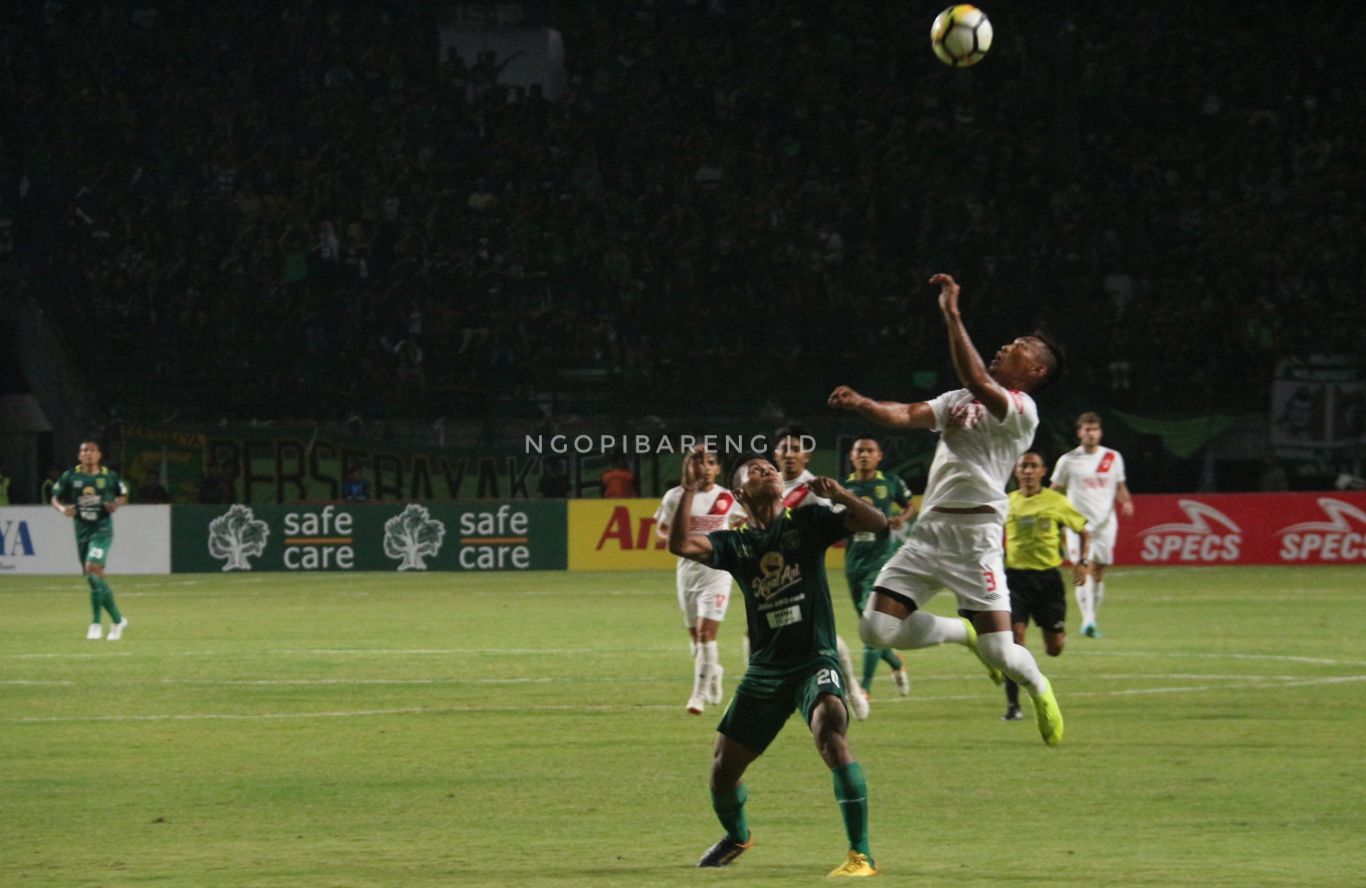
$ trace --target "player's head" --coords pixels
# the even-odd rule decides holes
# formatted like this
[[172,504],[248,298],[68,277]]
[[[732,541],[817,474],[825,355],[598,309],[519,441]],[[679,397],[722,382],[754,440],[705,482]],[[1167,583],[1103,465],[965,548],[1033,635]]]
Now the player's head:
[[78,462],[84,467],[98,467],[102,458],[102,452],[99,443],[92,439],[90,440],[85,440],[80,443],[78,454]]
[[697,467],[698,476],[708,487],[715,483],[721,471],[721,464],[716,452],[707,450],[701,452]]
[[1091,412],[1086,412],[1079,415],[1076,422],[1076,432],[1079,443],[1088,450],[1093,449],[1099,445],[1103,434],[1101,417],[1097,413]]
[[1037,451],[1031,450],[1021,455],[1015,465],[1014,474],[1021,490],[1028,494],[1036,493],[1041,489],[1043,480],[1048,470],[1048,465],[1042,454]]
[[1060,345],[1045,332],[1037,330],[1026,336],[1021,336],[1001,347],[988,365],[989,373],[995,381],[1009,389],[1031,392],[1041,389],[1055,381],[1062,371],[1064,355]]
[[873,471],[879,466],[883,458],[883,452],[877,438],[871,435],[860,435],[853,443],[850,453],[850,460],[855,469],[861,471]]
[[806,468],[810,458],[810,452],[814,445],[814,439],[807,428],[801,425],[794,424],[779,428],[774,435],[774,452],[775,464],[780,468],[784,479],[792,480],[801,475]]
[[730,475],[731,489],[747,512],[751,515],[762,514],[762,509],[774,501],[781,501],[784,491],[781,474],[775,464],[766,457],[756,454],[746,454],[739,459]]

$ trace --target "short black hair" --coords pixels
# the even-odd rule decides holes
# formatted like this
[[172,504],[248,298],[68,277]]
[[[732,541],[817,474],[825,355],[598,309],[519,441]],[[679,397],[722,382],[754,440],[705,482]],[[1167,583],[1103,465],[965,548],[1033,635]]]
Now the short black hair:
[[856,434],[851,441],[851,446],[859,440],[869,440],[875,443],[882,450],[882,446],[880,438],[877,434],[865,432]]
[[735,484],[735,476],[738,471],[749,462],[756,459],[760,459],[771,463],[771,459],[768,455],[752,451],[743,451],[728,459],[724,468],[724,476],[728,482],[728,486],[732,491],[736,491],[739,485]]
[[776,448],[777,443],[789,437],[795,437],[800,440],[804,438],[813,438],[813,437],[808,427],[799,423],[794,423],[782,426],[775,430],[771,445]]
[[1052,360],[1048,368],[1048,373],[1035,389],[1036,391],[1041,390],[1051,385],[1063,374],[1066,361],[1066,354],[1065,349],[1057,337],[1049,331],[1039,327],[1029,335],[1038,340],[1046,347]]

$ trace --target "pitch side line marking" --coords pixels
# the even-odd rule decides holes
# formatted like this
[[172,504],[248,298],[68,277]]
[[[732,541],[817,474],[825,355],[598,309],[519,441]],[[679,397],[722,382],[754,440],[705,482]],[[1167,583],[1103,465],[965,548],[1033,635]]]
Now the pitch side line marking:
[[[559,712],[563,711],[616,712],[637,710],[672,711],[676,709],[674,705],[656,704],[629,706],[606,704],[566,704],[560,705],[510,706],[418,707],[340,711],[241,714],[211,713],[171,715],[44,716],[36,716],[2,719],[0,723],[20,724],[86,722],[224,720],[229,721],[275,720],[302,718],[344,718],[412,714],[462,714]],[[1096,697],[1195,692],[1209,690],[1229,690],[1230,684],[1191,687],[1166,687],[1100,692],[1076,692],[1068,697]],[[1260,686],[1259,690],[1268,690],[1361,682],[1366,682],[1366,674],[1305,680]],[[982,700],[982,694],[927,697],[908,697],[885,701],[890,703]]]
[[[646,650],[658,652],[677,651],[677,646],[669,645],[650,648],[456,648],[378,649],[343,648],[339,649],[200,650],[156,652],[156,656],[187,656],[259,657],[269,655],[334,656],[357,655],[379,656],[494,655],[562,655],[571,656],[637,653]],[[1151,659],[1156,658],[1195,658],[1284,662],[1331,666],[1366,667],[1366,661],[1310,657],[1294,655],[1178,652],[1102,651],[1092,649],[1083,651],[1079,656],[1107,656]],[[85,659],[115,656],[131,656],[134,652],[126,648],[118,651],[82,652],[36,652],[0,654],[0,656],[16,659]],[[1159,679],[1163,674],[1152,674]]]

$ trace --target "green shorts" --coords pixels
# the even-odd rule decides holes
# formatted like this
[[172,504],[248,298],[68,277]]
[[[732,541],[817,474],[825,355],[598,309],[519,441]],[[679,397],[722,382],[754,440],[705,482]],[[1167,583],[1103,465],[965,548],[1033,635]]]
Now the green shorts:
[[750,748],[757,754],[764,752],[781,730],[794,711],[800,711],[809,727],[818,699],[826,694],[845,699],[839,663],[835,657],[815,656],[805,664],[781,674],[746,672],[717,728],[720,733]]
[[882,567],[882,562],[875,562],[846,569],[846,578],[853,603],[857,613],[861,615],[871,593],[876,579]]
[[76,535],[79,559],[82,566],[92,563],[98,565],[103,569],[106,565],[113,538],[112,528],[92,531],[83,531],[78,528]]

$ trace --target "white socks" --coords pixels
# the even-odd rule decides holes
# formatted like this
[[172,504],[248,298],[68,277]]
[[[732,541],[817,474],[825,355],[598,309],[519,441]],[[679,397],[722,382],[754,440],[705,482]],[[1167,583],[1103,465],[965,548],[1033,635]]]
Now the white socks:
[[843,638],[837,635],[836,639],[838,656],[844,673],[845,685],[847,689],[855,690],[860,688],[850,650]]
[[714,641],[699,643],[695,661],[695,681],[692,696],[705,698],[710,688],[713,676],[719,667],[718,644]]
[[1042,675],[1032,654],[1024,647],[1015,643],[1011,631],[1002,631],[979,634],[977,643],[979,652],[983,660],[1002,670],[1010,679],[1027,688],[1031,694],[1038,694],[1048,687],[1047,679]]
[[860,623],[860,634],[863,641],[871,647],[893,647],[901,650],[920,648],[946,643],[965,644],[967,639],[966,629],[960,619],[940,617],[917,609],[902,620],[874,610],[870,606],[864,613]]
[[1095,594],[1096,584],[1093,578],[1089,576],[1082,585],[1074,586],[1074,593],[1081,617],[1083,625],[1094,623],[1096,618],[1096,603]]
[[1104,580],[1091,580],[1094,584],[1092,609],[1093,617],[1093,621],[1097,618],[1104,599]]

